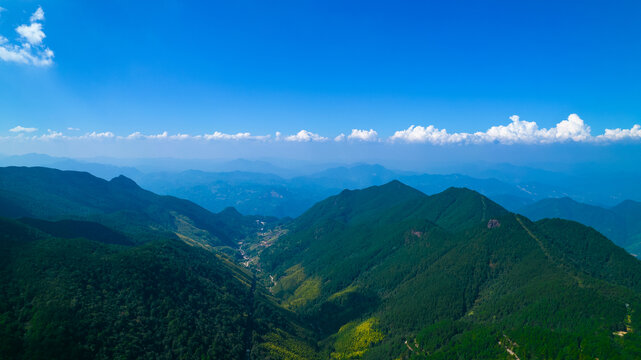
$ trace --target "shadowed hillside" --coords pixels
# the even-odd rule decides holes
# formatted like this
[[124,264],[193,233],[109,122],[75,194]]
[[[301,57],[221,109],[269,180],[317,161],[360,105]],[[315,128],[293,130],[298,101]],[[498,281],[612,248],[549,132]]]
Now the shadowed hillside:
[[229,258],[174,240],[159,240],[135,247],[110,245],[77,237],[70,238],[52,237],[34,228],[12,220],[0,218],[0,359],[102,359],[125,358],[156,359],[246,359],[265,359],[270,354],[287,354],[309,359],[316,358],[313,343],[309,339],[310,333],[298,323],[293,315],[279,308],[263,290],[255,288],[252,273],[234,264]]

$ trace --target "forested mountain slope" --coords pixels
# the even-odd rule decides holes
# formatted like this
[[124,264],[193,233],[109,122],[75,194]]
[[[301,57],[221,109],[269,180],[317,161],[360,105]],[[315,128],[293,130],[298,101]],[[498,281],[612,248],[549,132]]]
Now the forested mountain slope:
[[[0,219],[0,358],[70,358],[361,359],[576,359],[628,359],[641,357],[638,311],[641,306],[641,263],[593,229],[568,220],[544,219],[536,222],[510,212],[479,193],[463,188],[450,188],[431,197],[398,181],[359,190],[347,190],[321,201],[293,221],[265,229],[265,218],[243,216],[231,208],[215,215],[186,200],[154,195],[123,176],[107,182],[84,173],[38,168],[0,168],[0,212],[15,219]],[[255,272],[238,265],[233,257],[216,251],[215,246],[235,246],[240,239],[253,247],[251,259],[243,259]],[[624,203],[610,210],[634,219],[637,203]]]
[[52,237],[37,229],[16,221],[0,218],[0,359],[102,359],[125,358],[154,359],[252,359],[315,358],[315,344],[292,314],[278,307],[264,290],[257,288],[249,271],[236,265],[226,257],[174,240],[159,240],[136,246],[120,246],[79,238]]
[[577,223],[561,220],[543,220],[535,223],[522,216],[511,213],[474,191],[453,188],[432,196],[427,196],[398,182],[357,191],[345,191],[316,205],[290,225],[289,232],[263,251],[260,260],[265,273],[274,276],[272,291],[286,307],[298,313],[319,329],[328,358],[386,359],[404,357],[439,359],[512,359],[511,351],[522,359],[564,358],[628,358],[641,356],[641,340],[634,330],[639,322],[635,313],[641,304],[641,263],[595,231]]
[[94,221],[131,235],[136,241],[141,242],[156,238],[163,233],[174,233],[185,241],[198,243],[204,246],[237,246],[236,242],[250,231],[255,231],[258,226],[256,220],[267,220],[259,217],[245,217],[234,211],[229,210],[214,214],[189,201],[169,196],[160,196],[142,189],[133,181],[123,176],[117,177],[109,181],[98,178],[88,173],[35,167],[0,167],[0,216],[15,218],[24,217],[38,218],[48,220],[64,220],[69,219]]

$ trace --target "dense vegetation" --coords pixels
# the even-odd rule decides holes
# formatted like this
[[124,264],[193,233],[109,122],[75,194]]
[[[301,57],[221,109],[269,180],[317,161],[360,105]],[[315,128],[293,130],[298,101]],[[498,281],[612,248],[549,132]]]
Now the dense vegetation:
[[[290,232],[264,251],[260,260],[265,272],[275,277],[274,294],[282,299],[282,304],[298,313],[319,329],[328,353],[345,358],[349,352],[341,351],[351,328],[369,319],[376,319],[379,333],[362,353],[355,350],[351,358],[380,359],[403,357],[438,359],[480,359],[513,358],[511,352],[523,359],[633,358],[641,356],[640,339],[634,330],[639,322],[635,314],[641,303],[641,263],[595,231],[577,223],[560,220],[544,220],[534,223],[523,217],[509,213],[488,199],[472,191],[454,188],[429,197],[397,182],[360,191],[345,191],[318,204],[291,224]],[[355,336],[350,340],[356,344],[360,338]]]
[[81,238],[71,239],[54,238],[32,227],[7,219],[0,219],[0,358],[25,359],[78,358],[215,359],[240,359],[245,357],[247,348],[252,349],[251,358],[262,359],[277,351],[298,355],[314,354],[313,348],[303,341],[305,330],[295,323],[293,316],[280,309],[261,291],[254,291],[252,273],[235,265],[227,258],[175,240],[161,240],[134,247],[109,245]]
[[107,182],[88,173],[72,171],[63,171],[47,168],[8,167],[0,169],[0,216],[14,218],[27,217],[51,220],[65,220],[69,219],[94,221],[128,234],[135,241],[140,243],[158,238],[158,233],[165,237],[170,233],[174,233],[183,239],[204,246],[225,246],[236,247],[238,240],[260,227],[257,221],[271,221],[271,219],[260,217],[246,217],[231,209],[214,214],[189,201],[167,196],[160,196],[142,189],[133,181],[121,175]]
[[[475,191],[453,187],[431,197],[398,181],[357,191],[347,190],[320,202],[292,222],[243,216],[231,207],[215,215],[190,202],[147,192],[125,177],[106,182],[88,174],[39,168],[0,168],[0,212],[15,219],[0,218],[0,358],[22,358],[337,359],[509,359],[641,359],[640,311],[641,307],[641,263],[592,228],[567,220],[545,219],[535,222],[510,212]],[[636,203],[624,203],[619,210],[633,220]],[[240,258],[249,268],[236,264]]]

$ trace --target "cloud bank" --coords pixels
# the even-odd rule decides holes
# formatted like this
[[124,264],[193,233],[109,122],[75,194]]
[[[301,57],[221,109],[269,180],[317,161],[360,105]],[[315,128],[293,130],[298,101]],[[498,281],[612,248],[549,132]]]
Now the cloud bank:
[[[0,34],[0,60],[7,62],[11,62],[37,66],[48,66],[53,64],[54,52],[43,44],[43,42],[46,36],[43,30],[42,22],[45,18],[43,8],[39,7],[30,17],[30,23],[21,25],[14,29],[19,36],[14,43]],[[0,12],[4,11],[3,8]]]
[[19,125],[15,127],[8,130],[11,132],[18,133],[26,132],[27,133],[34,132],[38,130],[37,128],[29,127],[24,127]]
[[[166,140],[233,141],[285,142],[304,143],[316,142],[323,143],[328,142],[332,139],[336,142],[376,142],[441,145],[458,144],[502,144],[506,145],[519,144],[589,143],[600,144],[619,142],[641,142],[641,125],[637,124],[629,129],[618,128],[605,130],[603,134],[592,136],[590,127],[576,114],[570,114],[567,119],[561,121],[549,129],[539,127],[536,122],[525,121],[514,115],[510,117],[510,124],[491,126],[487,131],[449,133],[446,129],[439,129],[432,125],[425,126],[413,125],[406,129],[397,131],[386,139],[380,138],[378,132],[373,129],[365,130],[353,129],[349,135],[341,134],[331,138],[306,130],[289,135],[283,135],[280,131],[274,135],[254,135],[250,132],[226,133],[218,131],[196,135],[184,134],[170,134],[166,131],[158,134],[147,134],[137,131],[125,136],[117,135],[110,131],[88,132],[82,135],[66,135],[59,131],[49,129],[46,133],[30,135],[39,129],[32,127],[17,126],[7,130],[17,135],[2,138],[2,139],[41,140],[63,139],[70,140],[111,140],[122,141],[145,140]],[[78,128],[68,127],[68,131],[77,132]]]
[[371,142],[378,141],[378,134],[374,129],[366,130],[352,129],[352,130],[351,134],[347,137],[349,141],[350,140],[355,140],[367,142]]
[[312,141],[319,142],[323,142],[328,140],[328,138],[319,135],[306,130],[302,130],[297,133],[293,135],[287,136],[283,139],[286,141],[295,142],[308,142]]
[[389,139],[394,142],[443,144],[469,143],[475,144],[488,143],[515,144],[534,144],[559,143],[571,141],[576,142],[586,142],[596,140],[591,135],[591,128],[576,114],[571,114],[567,119],[560,122],[554,127],[549,129],[540,129],[536,122],[522,121],[516,114],[510,117],[511,123],[504,125],[493,126],[484,132],[466,133],[448,133],[446,129],[439,129],[431,125],[426,127],[412,125],[407,129],[395,132]]

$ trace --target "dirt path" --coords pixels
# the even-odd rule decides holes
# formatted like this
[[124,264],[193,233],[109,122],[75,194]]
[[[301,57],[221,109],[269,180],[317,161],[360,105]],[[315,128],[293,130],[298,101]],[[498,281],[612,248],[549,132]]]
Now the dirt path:
[[414,350],[409,344],[407,340],[405,340],[405,344],[410,351],[414,352]]
[[576,281],[578,286],[582,288],[584,285],[583,279],[576,275],[572,273],[568,267],[561,262],[555,261],[548,251],[545,247],[542,241],[537,237],[526,227],[521,218],[517,215],[515,215],[517,220],[525,231],[529,234],[530,237],[536,241],[538,245],[550,262],[558,267],[563,270],[566,274],[570,276]]
[[481,199],[482,205],[483,206],[482,219],[486,219],[487,213],[487,205],[485,201],[485,199],[482,195]]
[[508,338],[504,334],[504,336],[506,340],[506,344],[503,344],[501,340],[497,343],[504,348],[509,355],[513,357],[517,360],[521,360],[520,359],[516,353],[511,349],[513,348],[508,347],[508,344],[514,347],[515,343],[514,343]]
[[530,229],[526,227],[521,218],[517,215],[515,215],[516,219],[522,227],[529,235],[530,237],[536,241],[538,245],[544,253],[549,260],[554,263],[553,259],[549,252],[545,247],[540,239],[533,234]]
[[512,356],[517,360],[520,360],[520,358],[514,353],[515,352],[510,349],[506,347],[505,348],[506,352]]

